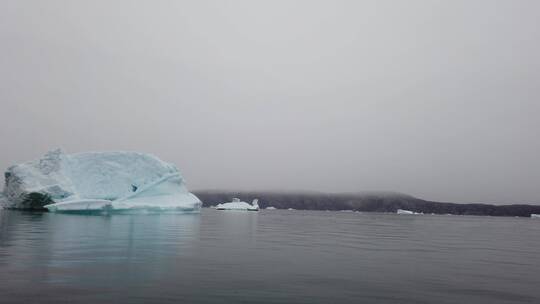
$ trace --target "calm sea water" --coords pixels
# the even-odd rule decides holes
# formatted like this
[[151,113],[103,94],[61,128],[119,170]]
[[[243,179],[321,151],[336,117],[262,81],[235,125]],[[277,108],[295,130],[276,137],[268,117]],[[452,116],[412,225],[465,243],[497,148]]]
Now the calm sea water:
[[540,220],[521,218],[413,215],[275,210],[256,213],[226,212],[204,209],[200,215],[172,214],[96,216],[21,212],[0,210],[0,303],[181,303],[505,303],[540,303]]

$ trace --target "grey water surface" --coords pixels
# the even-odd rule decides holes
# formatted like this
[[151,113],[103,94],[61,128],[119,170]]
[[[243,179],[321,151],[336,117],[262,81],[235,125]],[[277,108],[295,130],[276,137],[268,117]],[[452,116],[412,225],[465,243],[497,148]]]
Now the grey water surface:
[[522,218],[425,215],[405,215],[343,212],[266,210],[259,212],[226,212],[203,208],[202,214],[92,215],[34,213],[0,210],[0,303],[316,303],[540,303],[540,220]]

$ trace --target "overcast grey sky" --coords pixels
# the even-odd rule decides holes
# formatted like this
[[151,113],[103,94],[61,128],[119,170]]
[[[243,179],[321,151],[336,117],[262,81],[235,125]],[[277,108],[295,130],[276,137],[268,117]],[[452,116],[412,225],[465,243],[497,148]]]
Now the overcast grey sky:
[[192,188],[344,191],[383,190],[400,191],[426,199],[461,202],[540,202],[540,1],[429,1],[42,1],[0,0],[0,168],[39,157],[47,151],[60,146],[67,152],[94,150],[132,150],[149,152],[178,165]]

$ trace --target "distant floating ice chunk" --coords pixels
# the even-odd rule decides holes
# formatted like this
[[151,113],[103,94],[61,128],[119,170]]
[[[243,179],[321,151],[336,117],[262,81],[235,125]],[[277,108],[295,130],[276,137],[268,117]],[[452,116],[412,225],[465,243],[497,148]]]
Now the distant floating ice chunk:
[[41,159],[9,167],[6,173],[6,185],[4,191],[6,207],[21,209],[46,209],[55,212],[117,211],[139,209],[187,211],[200,211],[201,201],[194,195],[188,192],[181,174],[174,165],[166,163],[151,155],[133,152],[93,152],[73,154],[64,154],[59,149],[48,153]]
[[272,206],[269,206],[264,209],[266,210],[276,210],[276,208]]
[[540,220],[540,214],[531,214],[530,217],[533,218],[539,218]]
[[397,209],[397,212],[395,213],[400,214],[405,214],[409,215],[411,214],[415,214],[415,212],[408,210],[401,209]]
[[219,204],[216,207],[217,210],[226,210],[245,211],[259,211],[258,200],[259,199],[254,199],[251,204],[244,202],[237,198],[233,198],[232,202],[225,203]]

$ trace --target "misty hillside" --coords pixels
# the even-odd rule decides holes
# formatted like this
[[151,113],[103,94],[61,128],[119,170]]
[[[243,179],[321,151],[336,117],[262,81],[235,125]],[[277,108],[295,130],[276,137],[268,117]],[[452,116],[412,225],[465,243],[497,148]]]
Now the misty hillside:
[[466,215],[516,216],[528,217],[532,214],[540,214],[540,206],[532,205],[513,205],[467,204],[447,203],[422,200],[406,194],[386,192],[371,192],[336,194],[309,192],[269,192],[247,191],[240,192],[212,190],[212,191],[193,191],[203,202],[203,207],[210,207],[219,203],[231,201],[234,196],[248,202],[257,197],[261,208],[272,206],[278,209],[286,209],[291,208],[301,210],[350,210],[368,212],[396,212],[398,208],[424,213]]

